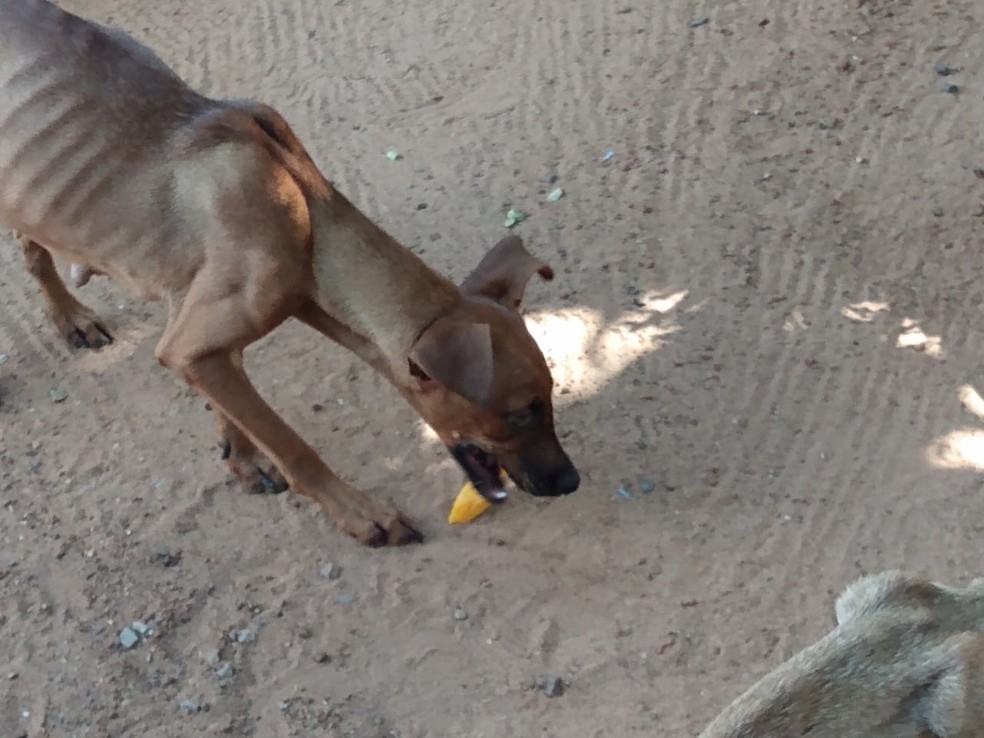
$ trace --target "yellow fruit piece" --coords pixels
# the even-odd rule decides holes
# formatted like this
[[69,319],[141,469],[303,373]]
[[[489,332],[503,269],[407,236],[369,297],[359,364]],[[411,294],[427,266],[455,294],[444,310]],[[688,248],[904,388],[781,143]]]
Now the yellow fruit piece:
[[465,523],[473,520],[491,507],[491,503],[482,496],[469,481],[462,488],[455,499],[449,514],[448,520],[449,524]]
[[[469,481],[460,490],[451,508],[448,519],[449,524],[466,523],[475,519],[493,505],[481,495]],[[500,480],[504,481],[508,478],[505,470],[500,469]]]

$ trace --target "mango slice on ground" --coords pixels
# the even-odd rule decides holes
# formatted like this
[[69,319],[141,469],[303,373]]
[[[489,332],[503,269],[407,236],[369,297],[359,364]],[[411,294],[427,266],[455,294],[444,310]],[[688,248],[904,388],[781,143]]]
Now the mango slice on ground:
[[[451,524],[466,523],[472,521],[493,505],[481,495],[469,481],[460,490],[453,504],[447,521]],[[500,479],[505,481],[507,477],[505,470],[500,470]]]
[[472,521],[492,506],[475,488],[469,481],[462,488],[455,499],[447,519],[450,524],[466,523]]

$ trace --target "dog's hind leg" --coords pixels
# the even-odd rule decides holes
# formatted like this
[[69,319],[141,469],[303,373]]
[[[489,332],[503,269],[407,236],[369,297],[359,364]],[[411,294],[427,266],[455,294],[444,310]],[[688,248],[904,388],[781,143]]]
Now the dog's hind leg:
[[28,270],[39,286],[45,303],[46,312],[62,336],[74,347],[100,348],[112,342],[112,337],[97,314],[77,300],[69,291],[58,273],[51,254],[41,245],[21,234],[17,234]]

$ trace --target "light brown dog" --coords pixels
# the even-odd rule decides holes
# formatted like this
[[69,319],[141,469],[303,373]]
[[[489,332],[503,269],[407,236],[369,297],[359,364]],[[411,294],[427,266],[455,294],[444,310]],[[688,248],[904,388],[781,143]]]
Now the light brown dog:
[[700,734],[700,738],[933,738],[978,738],[984,735],[984,580],[975,580],[965,589],[951,588],[895,571],[862,578],[847,588],[836,601],[837,627],[827,636],[784,663],[738,698]]
[[224,459],[249,491],[293,489],[317,501],[340,528],[369,546],[421,541],[421,535],[398,510],[364,495],[339,478],[259,395],[243,370],[243,349],[294,317],[354,352],[391,382],[441,438],[481,493],[494,500],[504,496],[497,477],[500,465],[520,487],[533,494],[553,496],[575,492],[580,477],[553,432],[552,375],[517,309],[531,275],[552,279],[552,269],[526,252],[518,238],[506,238],[492,249],[459,288],[434,271],[359,211],[325,179],[285,120],[272,108],[257,103],[208,99],[191,89],[155,54],[125,34],[81,19],[44,0],[1,0],[0,5],[0,221],[18,232],[25,259],[59,331],[79,346],[99,347],[112,339],[104,323],[70,293],[56,271],[51,254],[126,284],[146,299],[166,299],[170,317],[156,350],[157,358],[207,398],[216,415]]

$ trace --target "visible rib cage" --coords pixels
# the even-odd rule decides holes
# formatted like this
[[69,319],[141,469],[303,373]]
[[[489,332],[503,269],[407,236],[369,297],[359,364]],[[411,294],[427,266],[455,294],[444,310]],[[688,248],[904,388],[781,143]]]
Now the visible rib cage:
[[[108,174],[95,164],[107,154],[107,142],[94,131],[92,105],[78,94],[72,82],[47,71],[39,75],[20,73],[3,88],[5,100],[0,106],[0,130],[3,134],[0,150],[0,189],[4,209],[16,212],[24,228],[36,227],[61,215],[72,221],[78,215],[77,208]],[[33,64],[36,71],[43,65]]]
[[[0,5],[0,221],[64,256],[85,252],[94,267],[119,248],[153,251],[175,228],[167,205],[174,175],[167,154],[173,133],[211,104],[186,86],[155,54],[125,35],[85,22],[37,0],[1,0]],[[120,212],[141,213],[139,218],[119,218]],[[138,274],[115,274],[128,281]]]

